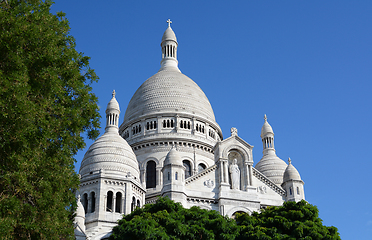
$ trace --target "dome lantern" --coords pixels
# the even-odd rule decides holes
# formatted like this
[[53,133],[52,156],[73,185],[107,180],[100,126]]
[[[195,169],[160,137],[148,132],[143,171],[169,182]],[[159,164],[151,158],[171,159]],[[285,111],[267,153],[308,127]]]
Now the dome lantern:
[[177,53],[177,48],[178,44],[176,36],[172,29],[170,25],[172,22],[169,18],[167,21],[168,27],[165,31],[162,38],[161,45],[162,53],[161,68],[159,71],[166,69],[168,70],[172,69],[172,70],[180,72],[178,68]]
[[106,132],[111,130],[111,129],[117,132],[119,123],[118,124],[119,119],[120,109],[119,105],[115,97],[116,93],[114,89],[112,93],[112,98],[108,104],[107,106],[106,113],[106,126],[105,130]]

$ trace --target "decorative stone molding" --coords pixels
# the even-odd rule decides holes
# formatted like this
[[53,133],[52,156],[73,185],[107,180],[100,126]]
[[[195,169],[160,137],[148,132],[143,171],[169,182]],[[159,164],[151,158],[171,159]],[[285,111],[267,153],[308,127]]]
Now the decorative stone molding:
[[282,196],[285,196],[285,190],[284,190],[280,187],[276,185],[276,184],[261,173],[259,171],[252,167],[253,171],[253,175],[262,182],[276,192]]
[[217,204],[218,202],[218,200],[212,199],[207,199],[195,197],[188,197],[187,200],[189,203],[200,203],[198,204],[202,203],[203,205],[203,203],[206,204]]
[[125,186],[126,185],[125,182],[119,181],[108,180],[104,180],[104,183],[108,185],[112,185]]
[[89,185],[96,184],[98,183],[98,180],[94,180],[96,181],[92,181],[81,183],[80,186],[81,187]]
[[209,188],[213,188],[214,186],[214,181],[210,179],[209,179],[205,181],[204,182],[204,186],[208,187]]
[[204,176],[213,171],[216,169],[217,169],[217,165],[214,165],[210,167],[199,173],[192,176],[191,176],[185,180],[185,185],[187,185],[194,181],[199,179],[200,177]]
[[266,186],[259,186],[257,189],[258,192],[262,194],[266,194],[267,192]]

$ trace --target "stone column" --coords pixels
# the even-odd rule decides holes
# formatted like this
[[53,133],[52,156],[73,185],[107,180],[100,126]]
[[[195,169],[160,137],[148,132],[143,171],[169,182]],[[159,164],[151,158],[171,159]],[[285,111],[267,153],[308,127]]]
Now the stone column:
[[220,182],[223,183],[224,181],[223,167],[223,163],[221,158],[220,161]]
[[249,185],[252,186],[253,185],[252,178],[253,175],[252,164],[250,164],[248,165],[249,173]]
[[249,174],[248,163],[246,162],[244,162],[244,173],[245,177],[244,180],[245,184],[244,182],[245,186],[244,187],[245,191],[248,191],[247,187],[249,186],[249,181],[250,183],[249,178]]
[[225,179],[225,183],[229,183],[228,178],[228,173],[229,175],[228,168],[228,161],[226,160],[224,160],[224,168],[225,176],[224,174]]

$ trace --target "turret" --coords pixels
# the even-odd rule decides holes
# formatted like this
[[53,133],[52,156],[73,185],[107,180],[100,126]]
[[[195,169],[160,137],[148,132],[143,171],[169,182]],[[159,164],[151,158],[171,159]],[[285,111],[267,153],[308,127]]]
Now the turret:
[[305,199],[304,192],[304,186],[303,188],[304,183],[301,179],[300,175],[296,168],[292,165],[291,160],[289,157],[288,161],[288,165],[284,173],[282,187],[286,192],[286,201],[293,201],[297,202],[303,199]]
[[112,98],[108,104],[107,106],[106,113],[106,126],[105,131],[113,131],[118,132],[120,108],[118,103],[115,97],[116,93],[114,89],[112,93]]
[[276,156],[276,152],[274,146],[274,133],[271,125],[268,123],[266,113],[264,116],[264,123],[261,130],[261,135],[263,146],[263,156],[261,160],[256,164],[255,168],[275,183],[280,186],[283,181],[283,175],[287,165],[283,160]]
[[174,146],[166,156],[162,170],[163,176],[163,181],[162,196],[167,196],[173,201],[182,203],[185,207],[186,202],[185,187],[185,169],[186,169],[183,165],[182,160],[178,152]]

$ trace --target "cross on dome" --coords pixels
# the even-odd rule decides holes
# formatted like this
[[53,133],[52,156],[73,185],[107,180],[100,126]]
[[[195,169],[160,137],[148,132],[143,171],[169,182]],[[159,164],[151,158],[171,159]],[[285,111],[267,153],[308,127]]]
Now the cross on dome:
[[168,26],[169,27],[171,26],[169,25],[173,22],[169,19],[167,20]]
[[113,99],[116,95],[116,94],[115,90],[113,90],[112,95]]
[[291,160],[292,159],[288,158],[288,163],[291,164]]
[[267,118],[266,114],[264,114],[264,118],[265,122],[267,122]]

